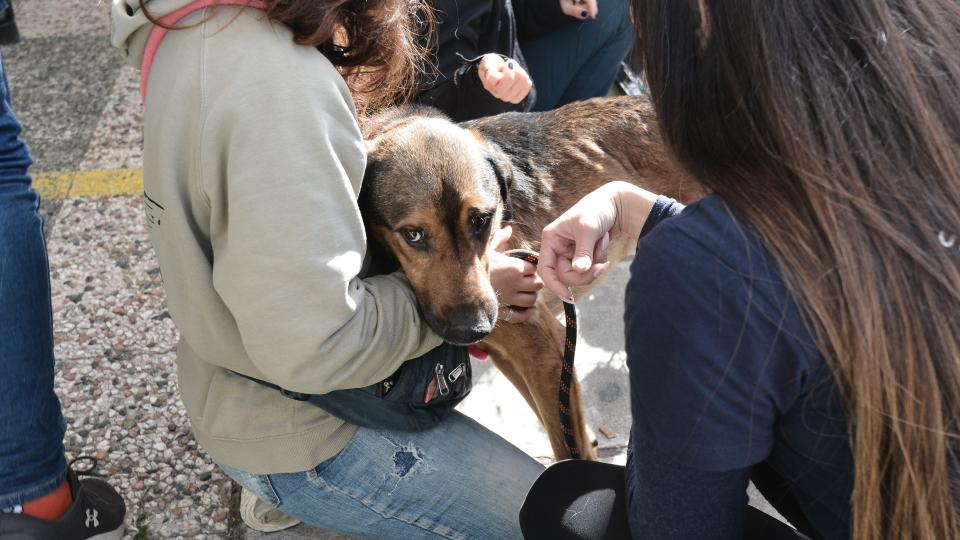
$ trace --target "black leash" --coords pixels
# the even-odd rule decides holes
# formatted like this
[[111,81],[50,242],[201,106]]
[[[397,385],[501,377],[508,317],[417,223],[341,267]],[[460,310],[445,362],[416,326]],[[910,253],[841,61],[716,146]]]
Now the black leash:
[[[565,318],[565,336],[559,395],[561,425],[567,447],[572,457],[576,459],[582,458],[572,427],[572,421],[570,403],[570,393],[572,382],[574,361],[577,339],[577,312],[574,304],[563,301]],[[539,254],[531,250],[519,249],[504,251],[505,255],[527,261],[536,266],[539,261]]]

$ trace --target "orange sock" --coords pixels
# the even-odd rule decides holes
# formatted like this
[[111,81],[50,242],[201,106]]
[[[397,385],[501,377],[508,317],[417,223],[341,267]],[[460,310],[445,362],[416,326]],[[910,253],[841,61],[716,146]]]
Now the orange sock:
[[54,492],[40,498],[27,502],[22,505],[22,513],[28,515],[49,521],[55,520],[64,514],[72,502],[72,496],[68,482],[64,481]]

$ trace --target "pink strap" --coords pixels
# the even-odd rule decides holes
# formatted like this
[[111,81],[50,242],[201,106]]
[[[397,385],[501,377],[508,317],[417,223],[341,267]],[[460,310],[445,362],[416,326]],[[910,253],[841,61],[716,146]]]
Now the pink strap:
[[[160,18],[160,22],[167,26],[173,26],[186,16],[198,10],[213,6],[223,5],[236,6],[245,6],[262,10],[266,9],[268,4],[263,0],[197,0],[185,6]],[[168,29],[155,24],[148,37],[145,48],[141,68],[140,87],[141,99],[145,103],[148,80],[150,72],[155,55]]]

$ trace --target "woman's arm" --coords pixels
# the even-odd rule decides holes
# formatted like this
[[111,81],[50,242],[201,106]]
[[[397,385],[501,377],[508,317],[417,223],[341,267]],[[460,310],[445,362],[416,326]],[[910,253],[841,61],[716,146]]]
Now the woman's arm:
[[544,229],[542,234],[539,272],[546,286],[561,298],[571,302],[568,287],[587,284],[595,280],[609,265],[605,258],[606,242],[613,237],[625,235],[631,243],[636,243],[642,233],[650,230],[659,222],[680,212],[684,207],[669,198],[661,197],[627,182],[612,182],[601,187],[586,196]]
[[[415,297],[401,273],[358,279],[367,243],[356,199],[365,167],[365,152],[348,89],[337,71],[316,50],[292,45],[282,53],[303,56],[298,61],[270,62],[266,59],[248,59],[223,86],[206,88],[207,107],[204,119],[203,184],[213,214],[224,219],[211,230],[214,287],[238,325],[243,345],[254,364],[271,382],[293,391],[317,393],[372,384],[390,375],[402,362],[439,345],[440,339],[422,323]],[[227,59],[213,58],[209,62],[227,64]],[[230,359],[220,359],[230,369]],[[232,51],[218,50],[219,57]]]
[[661,224],[640,240],[624,296],[624,333],[630,381],[633,455],[629,468],[631,525],[636,538],[741,538],[747,513],[746,487],[752,466],[768,459],[775,447],[779,419],[793,409],[804,394],[808,360],[800,354],[785,290],[777,286],[775,268],[741,223],[734,220],[728,210],[715,201],[700,202],[681,216]]
[[747,488],[750,476],[750,468],[721,471],[709,471],[684,465],[673,455],[659,449],[652,438],[635,434],[631,438],[626,471],[626,484],[628,492],[628,520],[633,538],[640,539],[684,540],[694,538],[701,538],[738,540],[743,538],[744,518],[747,508]]

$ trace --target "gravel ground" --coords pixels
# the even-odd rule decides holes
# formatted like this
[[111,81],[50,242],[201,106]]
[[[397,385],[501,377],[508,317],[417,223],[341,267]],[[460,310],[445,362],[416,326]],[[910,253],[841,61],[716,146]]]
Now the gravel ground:
[[56,383],[68,428],[65,444],[69,458],[82,455],[95,456],[100,470],[123,495],[128,505],[128,538],[143,530],[148,538],[197,538],[226,536],[230,514],[232,483],[197,446],[177,391],[174,361],[177,333],[165,307],[158,265],[145,233],[140,198],[72,199],[64,203],[49,241],[58,376]]

